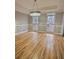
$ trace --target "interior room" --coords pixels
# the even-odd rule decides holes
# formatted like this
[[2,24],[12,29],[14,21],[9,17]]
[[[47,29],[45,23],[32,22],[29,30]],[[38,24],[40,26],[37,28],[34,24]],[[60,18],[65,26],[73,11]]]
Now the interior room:
[[15,31],[15,53],[16,59],[64,59],[64,0],[15,0],[15,28],[16,26]]

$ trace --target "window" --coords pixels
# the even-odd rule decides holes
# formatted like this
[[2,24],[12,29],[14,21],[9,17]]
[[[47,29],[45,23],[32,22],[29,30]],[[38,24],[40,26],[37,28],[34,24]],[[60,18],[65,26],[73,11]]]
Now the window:
[[38,24],[38,16],[33,16],[32,19],[33,19],[32,22],[34,24]]
[[53,24],[51,25],[55,24],[55,16],[53,15],[48,15],[47,24]]
[[54,32],[55,20],[55,15],[48,15],[47,18],[47,32]]
[[34,16],[33,15],[32,20],[33,31],[38,31],[38,16]]

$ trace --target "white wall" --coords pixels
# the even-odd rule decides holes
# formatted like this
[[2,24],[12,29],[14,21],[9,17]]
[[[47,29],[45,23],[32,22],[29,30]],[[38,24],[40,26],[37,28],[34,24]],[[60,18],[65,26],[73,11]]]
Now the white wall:
[[61,30],[62,31],[63,30],[62,27],[64,25],[63,22],[64,21],[63,17],[63,13],[56,13],[56,17],[55,24],[55,33],[61,33],[62,34]]
[[15,28],[16,33],[19,33],[24,31],[28,31],[28,15],[20,13],[20,12],[15,11],[15,20],[16,26],[15,24],[16,30]]

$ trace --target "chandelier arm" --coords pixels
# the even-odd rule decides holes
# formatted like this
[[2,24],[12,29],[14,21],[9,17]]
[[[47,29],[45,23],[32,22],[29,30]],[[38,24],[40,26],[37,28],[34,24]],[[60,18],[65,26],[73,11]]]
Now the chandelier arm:
[[38,10],[38,6],[36,1],[38,0],[34,0],[33,6],[33,10],[36,10],[34,11]]
[[38,6],[36,1],[36,10],[38,10]]

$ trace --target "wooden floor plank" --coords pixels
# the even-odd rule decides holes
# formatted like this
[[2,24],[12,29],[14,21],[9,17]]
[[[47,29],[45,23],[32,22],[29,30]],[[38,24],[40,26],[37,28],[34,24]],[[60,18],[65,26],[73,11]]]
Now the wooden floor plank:
[[20,35],[15,36],[16,41],[15,39],[16,43],[16,59],[64,59],[64,41],[62,36],[52,34],[44,33],[31,32],[27,32],[25,33],[24,33]]

